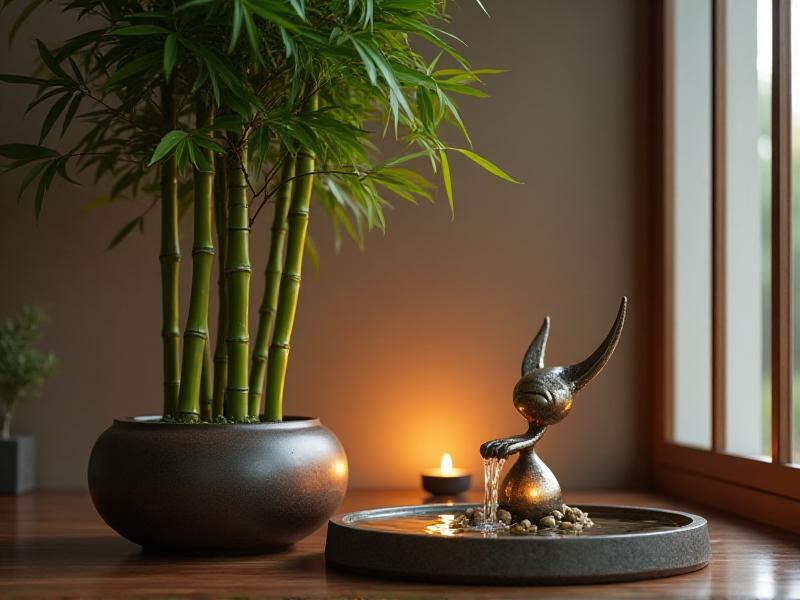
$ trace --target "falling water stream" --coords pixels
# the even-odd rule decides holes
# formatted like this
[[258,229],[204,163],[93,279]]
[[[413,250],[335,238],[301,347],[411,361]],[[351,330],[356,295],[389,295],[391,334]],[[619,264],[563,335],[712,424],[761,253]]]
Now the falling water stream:
[[486,458],[483,460],[484,468],[484,502],[483,511],[484,519],[480,528],[483,532],[490,533],[505,529],[505,525],[498,521],[497,515],[498,503],[498,494],[500,481],[500,477],[506,458]]

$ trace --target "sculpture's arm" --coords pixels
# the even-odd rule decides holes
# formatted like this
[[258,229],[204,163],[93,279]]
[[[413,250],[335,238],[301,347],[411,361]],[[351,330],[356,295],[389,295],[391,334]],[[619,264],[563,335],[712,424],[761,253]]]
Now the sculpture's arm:
[[535,445],[542,436],[547,427],[531,425],[526,433],[520,435],[488,441],[481,445],[480,451],[482,458],[506,458],[521,451],[531,448]]

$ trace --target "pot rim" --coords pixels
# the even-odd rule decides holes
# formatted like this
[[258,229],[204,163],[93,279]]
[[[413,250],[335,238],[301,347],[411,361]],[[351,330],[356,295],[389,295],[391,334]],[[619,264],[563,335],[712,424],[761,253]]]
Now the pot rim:
[[285,416],[283,421],[277,422],[243,423],[191,423],[161,422],[162,417],[158,415],[145,415],[141,416],[120,417],[113,420],[113,425],[117,427],[155,429],[159,428],[188,429],[198,432],[198,428],[219,430],[244,429],[248,430],[275,429],[283,430],[312,428],[322,426],[319,417],[313,417],[290,415]]

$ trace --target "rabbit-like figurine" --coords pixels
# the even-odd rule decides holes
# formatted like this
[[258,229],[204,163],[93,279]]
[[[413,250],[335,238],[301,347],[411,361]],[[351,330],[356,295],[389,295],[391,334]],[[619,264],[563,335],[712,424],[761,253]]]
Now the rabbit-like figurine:
[[588,358],[574,365],[544,368],[544,355],[551,320],[547,316],[522,360],[522,376],[514,388],[513,396],[515,408],[528,420],[528,429],[524,434],[485,442],[479,450],[483,458],[505,458],[519,452],[519,458],[505,478],[499,490],[499,507],[509,511],[518,519],[528,519],[534,522],[562,506],[561,491],[557,479],[535,452],[534,447],[549,425],[557,424],[570,412],[575,395],[599,373],[611,357],[622,332],[628,299],[623,297],[614,324],[603,342]]

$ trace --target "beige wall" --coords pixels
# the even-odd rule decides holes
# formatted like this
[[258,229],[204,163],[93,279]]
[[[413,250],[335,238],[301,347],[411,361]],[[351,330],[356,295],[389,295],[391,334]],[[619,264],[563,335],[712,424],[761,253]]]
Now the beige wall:
[[[389,233],[370,235],[364,255],[347,243],[338,255],[333,250],[328,226],[320,213],[311,230],[321,251],[322,273],[305,278],[288,382],[287,412],[319,416],[339,435],[349,454],[352,487],[414,487],[421,468],[437,463],[442,452],[451,451],[457,463],[480,475],[479,443],[520,431],[524,423],[512,407],[511,394],[523,352],[546,313],[554,318],[547,364],[583,359],[610,327],[621,294],[631,297],[629,319],[616,356],[602,376],[580,396],[570,417],[550,430],[538,447],[566,488],[634,485],[643,481],[649,364],[653,350],[649,323],[651,262],[650,238],[651,194],[650,8],[639,0],[489,2],[491,20],[463,0],[453,27],[469,41],[468,54],[478,66],[507,67],[511,72],[490,81],[491,100],[462,103],[477,148],[526,183],[522,187],[505,184],[455,159],[457,214],[452,223],[445,202],[417,207],[401,204],[389,216]],[[36,434],[39,445],[39,475],[43,486],[84,486],[86,460],[93,441],[115,416],[158,412],[160,392],[159,285],[156,218],[150,221],[144,238],[136,236],[108,254],[103,251],[114,231],[140,208],[128,203],[86,213],[80,206],[98,192],[90,187],[58,186],[50,196],[40,225],[34,225],[31,202],[15,203],[16,176],[1,179],[2,215],[0,222],[0,315],[26,302],[46,306],[53,316],[46,344],[61,357],[61,367],[38,399],[21,407],[14,430]],[[30,61],[30,36],[55,41],[64,24],[51,15],[24,28],[12,53],[3,47],[0,72],[25,70]],[[4,89],[0,101],[4,124],[2,141],[35,140],[38,122],[18,119],[29,92]],[[254,298],[260,298],[267,221],[262,219],[254,231]],[[0,37],[8,30],[10,14],[3,13]]]

